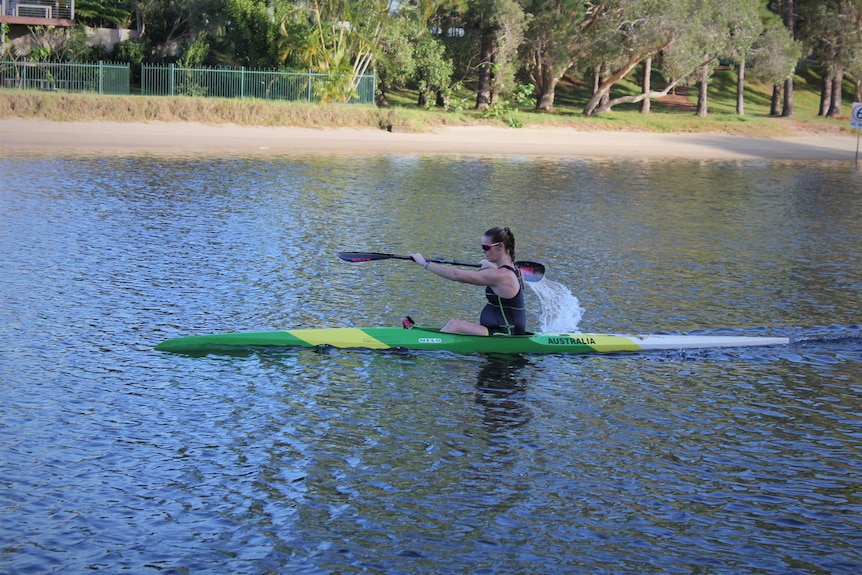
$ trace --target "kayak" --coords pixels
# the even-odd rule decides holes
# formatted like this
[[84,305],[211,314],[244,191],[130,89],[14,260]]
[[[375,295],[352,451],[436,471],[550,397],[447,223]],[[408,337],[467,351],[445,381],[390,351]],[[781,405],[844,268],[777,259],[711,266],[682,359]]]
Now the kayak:
[[229,333],[190,336],[171,339],[158,344],[155,350],[194,354],[270,347],[335,348],[383,350],[443,350],[463,354],[486,353],[538,354],[598,354],[672,350],[787,345],[790,339],[779,337],[717,336],[709,335],[624,335],[581,333],[537,333],[518,336],[478,336],[444,333],[435,328],[416,326],[410,328],[390,327],[307,329]]

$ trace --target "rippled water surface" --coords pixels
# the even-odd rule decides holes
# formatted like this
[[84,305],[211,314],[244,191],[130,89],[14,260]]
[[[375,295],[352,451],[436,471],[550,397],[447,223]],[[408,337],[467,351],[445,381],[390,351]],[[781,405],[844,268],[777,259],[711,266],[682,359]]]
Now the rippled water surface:
[[[88,572],[233,573],[796,573],[857,574],[862,568],[862,316],[862,173],[849,165],[792,163],[648,162],[390,156],[375,158],[80,158],[0,159],[0,573]],[[423,323],[475,317],[482,302],[478,288],[451,284],[401,260],[349,265],[333,256],[336,251],[369,250],[477,260],[480,233],[494,224],[511,225],[518,239],[518,257],[545,262],[549,279],[571,290],[583,308],[582,331],[779,335],[792,338],[788,347],[606,356],[458,356],[453,354],[291,350],[191,357],[154,352],[151,347],[169,337],[202,333],[306,327],[391,325],[407,313]],[[528,293],[534,330],[541,328],[538,298]]]

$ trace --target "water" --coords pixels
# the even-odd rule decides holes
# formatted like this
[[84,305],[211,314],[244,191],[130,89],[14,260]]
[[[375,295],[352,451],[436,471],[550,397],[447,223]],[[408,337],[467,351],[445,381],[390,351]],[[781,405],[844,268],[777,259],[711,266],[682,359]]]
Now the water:
[[[862,176],[850,166],[810,163],[564,160],[390,156],[375,158],[7,158],[0,160],[0,342],[0,573],[90,572],[237,573],[858,573],[862,567],[862,412],[862,315],[860,311]],[[609,356],[460,357],[452,354],[298,350],[191,358],[152,351],[165,338],[201,333],[299,327],[392,325],[407,313],[424,324],[477,316],[481,290],[445,282],[404,261],[346,264],[333,255],[336,251],[368,250],[476,260],[481,233],[493,225],[512,226],[520,258],[545,262],[548,277],[578,300],[570,320],[585,331],[778,335],[792,338],[790,347]],[[542,318],[538,294],[528,292],[532,328],[559,318]]]

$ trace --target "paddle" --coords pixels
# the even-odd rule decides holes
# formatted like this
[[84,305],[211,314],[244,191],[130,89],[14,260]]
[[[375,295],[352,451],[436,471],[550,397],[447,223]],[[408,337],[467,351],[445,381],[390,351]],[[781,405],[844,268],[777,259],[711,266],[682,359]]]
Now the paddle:
[[[340,252],[336,255],[341,259],[353,263],[390,259],[413,260],[410,256],[386,253],[366,252]],[[541,263],[526,261],[516,261],[515,264],[520,270],[525,281],[534,282],[538,282],[543,278],[545,271],[545,266]],[[430,258],[426,258],[426,261],[443,264],[473,267],[480,267],[480,264],[449,260]]]

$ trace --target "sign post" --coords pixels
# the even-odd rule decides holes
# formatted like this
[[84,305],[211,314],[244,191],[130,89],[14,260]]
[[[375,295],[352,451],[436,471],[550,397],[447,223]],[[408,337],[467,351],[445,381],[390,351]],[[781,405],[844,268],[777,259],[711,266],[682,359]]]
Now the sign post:
[[854,102],[852,106],[851,117],[851,127],[857,128],[857,141],[855,161],[855,164],[858,168],[859,154],[859,146],[860,132],[862,132],[862,102]]

